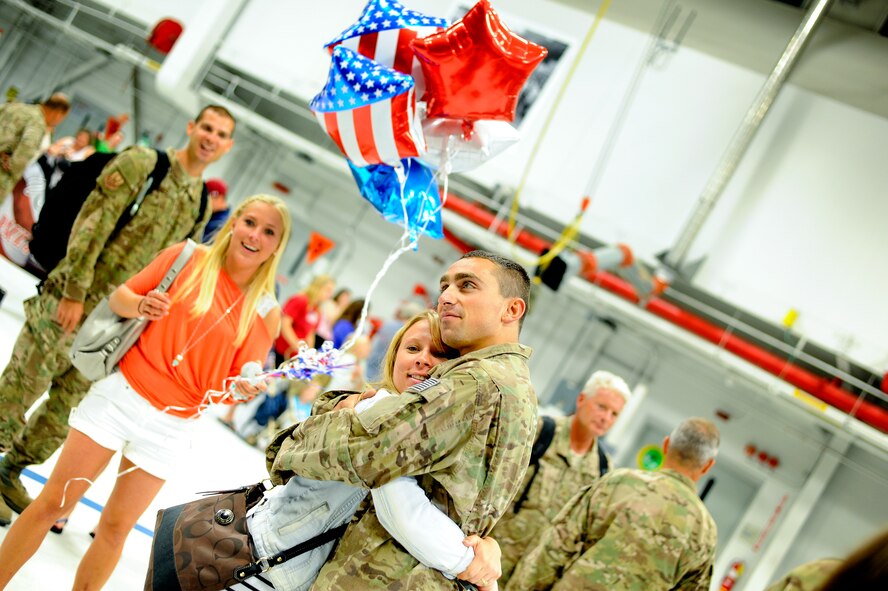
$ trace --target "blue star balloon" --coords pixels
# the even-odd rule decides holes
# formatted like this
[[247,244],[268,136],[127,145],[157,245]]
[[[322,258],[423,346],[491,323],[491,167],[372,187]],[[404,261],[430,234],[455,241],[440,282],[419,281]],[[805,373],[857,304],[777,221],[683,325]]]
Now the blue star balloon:
[[390,166],[379,164],[359,168],[349,161],[349,165],[359,188],[361,195],[377,209],[386,220],[404,227],[406,209],[406,227],[414,242],[422,232],[436,239],[442,238],[441,200],[434,174],[430,168],[414,157],[401,160],[406,180],[403,190],[403,203],[401,186],[396,169]]

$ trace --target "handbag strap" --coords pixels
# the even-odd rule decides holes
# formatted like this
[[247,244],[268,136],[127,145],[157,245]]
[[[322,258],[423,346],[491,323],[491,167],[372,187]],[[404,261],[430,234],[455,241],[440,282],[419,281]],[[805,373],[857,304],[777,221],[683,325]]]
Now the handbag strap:
[[156,288],[157,291],[166,292],[181,270],[188,263],[196,248],[196,243],[190,239],[188,239],[183,249],[179,254],[161,281]]
[[330,529],[310,539],[270,557],[263,557],[242,568],[235,569],[234,578],[241,583],[248,578],[266,571],[270,568],[283,563],[299,555],[319,547],[342,536],[348,525],[347,523]]

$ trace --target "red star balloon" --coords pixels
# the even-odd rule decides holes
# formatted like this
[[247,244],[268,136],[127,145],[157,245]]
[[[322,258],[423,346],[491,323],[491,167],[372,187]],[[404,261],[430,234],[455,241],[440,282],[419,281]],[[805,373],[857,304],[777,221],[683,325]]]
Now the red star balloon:
[[427,117],[436,118],[442,117],[472,121],[482,119],[513,121],[519,94],[531,73],[547,54],[546,48],[518,36],[505,25],[487,0],[480,0],[464,17],[443,31],[414,41],[414,49],[420,61],[426,82]]

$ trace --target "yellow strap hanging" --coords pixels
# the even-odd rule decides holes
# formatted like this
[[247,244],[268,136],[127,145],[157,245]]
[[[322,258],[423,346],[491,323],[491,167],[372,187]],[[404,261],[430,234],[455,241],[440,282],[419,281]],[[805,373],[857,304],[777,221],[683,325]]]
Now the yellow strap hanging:
[[[510,243],[515,244],[515,235],[514,231],[520,202],[519,197],[526,183],[530,170],[562,99],[583,56],[597,28],[610,6],[612,0],[603,0],[596,14],[595,18],[580,47],[576,58],[573,62],[549,112],[540,133],[535,142],[516,191],[513,197],[508,223],[508,235]],[[537,260],[536,265],[547,264],[572,241],[579,231],[580,222],[589,202],[585,201],[579,213],[575,218],[565,229],[562,234],[547,254]],[[587,200],[589,196],[583,196]]]

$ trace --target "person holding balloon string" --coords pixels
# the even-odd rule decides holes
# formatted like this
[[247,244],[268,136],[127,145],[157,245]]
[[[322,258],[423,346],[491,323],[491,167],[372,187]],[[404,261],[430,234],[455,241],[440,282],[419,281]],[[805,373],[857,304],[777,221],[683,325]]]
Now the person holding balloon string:
[[291,218],[285,204],[277,197],[259,194],[242,201],[211,246],[198,246],[166,294],[155,289],[186,243],[164,249],[149,265],[116,289],[109,298],[111,310],[125,318],[143,317],[151,321],[134,346],[122,358],[118,371],[95,383],[69,420],[71,428],[60,457],[43,490],[14,523],[0,546],[0,589],[5,588],[13,576],[36,551],[54,521],[78,501],[118,450],[123,454],[115,486],[101,516],[95,538],[77,569],[74,589],[99,588],[109,579],[120,557],[126,537],[170,475],[174,474],[183,450],[190,448],[194,421],[211,402],[231,403],[233,398],[248,399],[266,388],[264,381],[238,377],[247,366],[264,359],[279,329],[281,312],[274,295],[274,278],[290,233]]
[[[459,526],[429,500],[414,477],[402,477],[370,490],[372,506],[367,499],[357,512],[375,511],[381,524],[407,551],[428,568],[439,570],[449,579],[465,580],[485,591],[497,590],[496,581],[500,573],[500,548],[493,538],[464,535]],[[381,380],[369,385],[359,396],[353,411],[360,415],[379,402],[425,380],[433,368],[443,361],[457,357],[459,353],[442,342],[438,314],[431,309],[412,316],[392,339],[381,365]],[[317,487],[319,497],[330,500],[342,490],[359,491],[356,487],[337,481],[322,482],[294,477],[287,484],[273,488],[249,515],[248,526],[259,555],[271,555],[302,540],[289,524],[298,520],[308,520],[312,510],[307,506],[289,506],[285,497],[296,498],[305,487]],[[311,582],[323,563],[294,561],[273,567],[262,575],[263,579],[247,579],[243,588],[264,587],[270,581],[277,591],[293,590]],[[348,393],[331,391],[320,402],[321,406]],[[327,513],[341,510],[332,500]],[[239,591],[240,585],[231,588]]]

